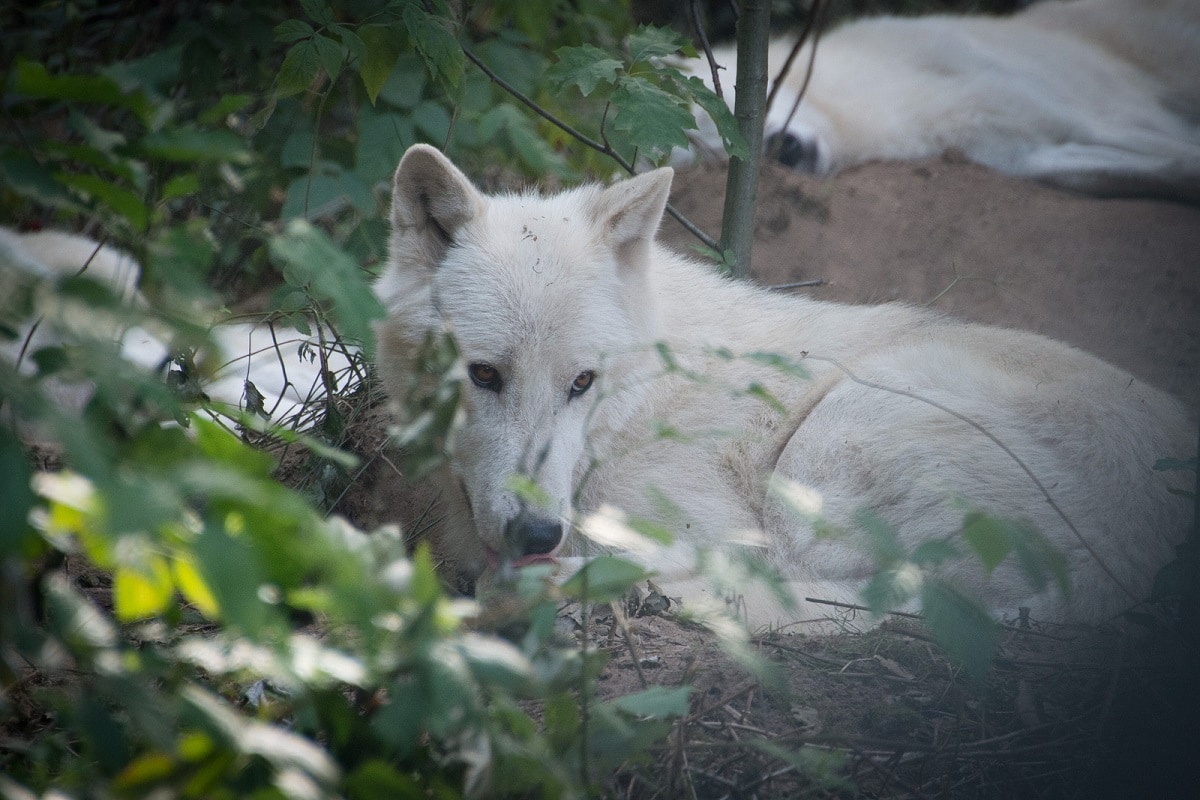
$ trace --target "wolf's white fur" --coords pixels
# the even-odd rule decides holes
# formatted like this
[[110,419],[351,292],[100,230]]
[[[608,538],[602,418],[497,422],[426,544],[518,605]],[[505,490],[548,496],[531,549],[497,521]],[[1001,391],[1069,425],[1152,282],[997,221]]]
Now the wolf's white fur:
[[[964,323],[906,306],[847,306],[784,296],[726,279],[654,241],[673,173],[663,168],[605,188],[588,186],[548,197],[531,194],[484,196],[437,150],[419,144],[408,151],[396,172],[390,262],[376,289],[390,316],[377,327],[379,373],[390,392],[407,385],[417,349],[430,331],[453,330],[467,364],[490,364],[503,381],[497,389],[465,382],[466,420],[450,467],[439,475],[448,526],[440,533],[442,554],[475,575],[508,552],[523,559],[521,515],[561,520],[612,505],[635,517],[659,520],[675,531],[678,544],[653,563],[678,578],[687,571],[689,544],[758,546],[794,583],[794,591],[850,601],[874,568],[858,537],[818,538],[813,516],[850,530],[859,509],[872,509],[897,530],[906,546],[958,532],[964,505],[1033,523],[1066,557],[1074,588],[1069,599],[1030,589],[1019,569],[1004,565],[987,580],[975,562],[956,566],[953,578],[978,590],[998,612],[1028,605],[1042,618],[1100,620],[1140,601],[1188,528],[1190,503],[1167,492],[1185,477],[1151,469],[1157,458],[1192,454],[1197,432],[1181,403],[1092,356],[1037,335]],[[550,499],[545,509],[525,510],[507,481],[518,472],[536,478]],[[981,424],[1028,467],[1077,529],[1074,534],[1011,454],[946,408]],[[812,376],[804,380],[764,365],[757,353],[778,353],[803,365]],[[571,397],[572,380],[593,370],[597,381],[587,394]],[[779,621],[769,603],[753,597],[752,620]],[[787,408],[781,414],[746,389],[764,387]],[[660,342],[679,367],[666,370]],[[572,552],[575,535],[557,552]],[[782,491],[767,491],[771,475]]]
[[[794,117],[788,118],[807,71],[811,46],[807,44],[795,61],[766,121],[765,136],[789,133],[795,165],[823,175],[870,160],[929,158],[955,148],[969,159],[1003,172],[1099,195],[1152,195],[1200,202],[1200,3],[1190,0],[1044,0],[1011,17],[937,15],[914,18],[884,17],[862,19],[839,27],[820,37],[810,83]],[[735,53],[725,48],[715,55],[726,68],[720,80],[731,105],[736,74]],[[778,39],[769,47],[770,78],[775,79],[792,45]],[[698,113],[702,143],[719,151],[720,141],[710,120]],[[711,72],[703,58],[688,65],[711,86]]]
[[[264,396],[264,407],[276,422],[289,422],[308,404],[325,393],[318,359],[300,354],[300,346],[306,342],[311,350],[321,346],[315,338],[280,329],[273,333],[267,324],[238,322],[215,325],[211,334],[217,353],[207,353],[208,358],[224,357],[203,385],[204,392],[214,401],[241,408],[247,379]],[[94,280],[108,285],[118,297],[131,304],[143,302],[137,289],[141,267],[129,254],[79,235],[58,231],[20,233],[0,226],[0,292],[15,291],[17,283],[29,277],[49,288],[57,279],[82,272]],[[82,307],[63,305],[57,294],[49,289],[38,294],[37,309],[43,318],[38,326],[29,325],[12,341],[0,343],[0,357],[15,362],[24,350],[21,371],[30,375],[36,369],[29,355],[44,347],[61,344],[76,334],[120,342],[122,358],[148,371],[160,369],[169,359],[169,346],[152,332],[138,326],[97,330],[97,319],[82,315]],[[91,385],[54,380],[45,386],[61,408],[79,411],[93,395]],[[330,371],[338,372],[349,365],[343,353],[329,352]]]

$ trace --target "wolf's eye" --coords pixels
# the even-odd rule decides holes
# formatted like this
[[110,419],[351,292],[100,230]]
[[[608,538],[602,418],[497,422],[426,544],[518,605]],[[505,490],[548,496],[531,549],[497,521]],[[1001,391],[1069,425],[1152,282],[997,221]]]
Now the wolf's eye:
[[572,383],[570,391],[570,397],[576,397],[586,392],[592,385],[594,381],[594,372],[588,370],[580,373],[576,376]]
[[499,372],[492,365],[481,362],[470,364],[468,370],[469,375],[473,383],[478,386],[499,393],[502,383]]

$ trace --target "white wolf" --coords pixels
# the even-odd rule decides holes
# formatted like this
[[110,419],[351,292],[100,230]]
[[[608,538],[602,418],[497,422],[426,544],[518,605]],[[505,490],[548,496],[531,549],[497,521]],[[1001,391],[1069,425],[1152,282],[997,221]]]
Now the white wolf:
[[[882,17],[862,19],[834,29],[819,40],[810,81],[794,116],[790,115],[806,74],[812,45],[800,51],[770,112],[764,134],[785,164],[823,175],[867,161],[929,158],[955,148],[971,160],[1006,173],[1098,195],[1152,195],[1200,203],[1200,2],[1189,0],[1046,0],[1010,17],[936,15],[916,18]],[[792,45],[778,39],[769,46],[770,78],[775,79]],[[700,112],[701,143],[719,150],[720,140],[711,121]],[[716,57],[729,71],[722,74],[722,87],[735,85],[734,52],[723,49]],[[709,65],[701,59],[688,66],[711,86]]]
[[[417,351],[430,332],[453,330],[468,368],[464,422],[450,467],[439,476],[448,523],[439,543],[443,555],[474,574],[507,558],[520,565],[572,552],[572,515],[613,505],[638,518],[657,520],[677,532],[677,545],[656,565],[669,572],[689,566],[677,557],[688,546],[751,542],[803,592],[849,601],[873,572],[873,561],[853,536],[819,537],[817,521],[852,530],[857,511],[869,508],[892,526],[908,549],[922,540],[953,536],[962,526],[964,504],[1034,524],[1065,557],[1074,587],[1069,597],[1029,588],[1019,568],[1002,566],[988,580],[975,562],[959,564],[955,579],[972,587],[998,612],[1029,605],[1042,618],[1100,620],[1148,596],[1156,570],[1171,559],[1189,524],[1191,503],[1169,493],[1185,476],[1153,470],[1156,459],[1193,453],[1197,429],[1180,402],[1095,357],[1037,335],[964,323],[903,305],[849,306],[784,296],[728,279],[657,244],[655,237],[673,177],[668,167],[605,187],[587,186],[546,198],[532,193],[486,197],[438,150],[418,144],[406,152],[395,175],[390,262],[375,289],[390,314],[378,327],[378,372],[390,393],[408,385]],[[514,474],[536,478],[549,500],[541,508],[523,504],[509,482]],[[770,366],[781,359],[804,365],[808,378]],[[768,622],[776,609],[750,607],[751,619]],[[762,400],[768,391],[787,411]]]
[[[122,359],[144,370],[158,371],[169,361],[170,349],[165,339],[146,328],[129,326],[89,313],[85,307],[64,303],[51,286],[60,278],[82,273],[106,286],[131,307],[145,302],[137,290],[142,268],[129,254],[83,236],[60,231],[18,232],[0,226],[0,297],[8,296],[27,280],[40,281],[43,288],[35,302],[40,324],[26,324],[10,342],[0,342],[0,358],[17,364],[25,375],[36,371],[32,356],[40,348],[62,344],[80,336],[119,342]],[[211,338],[218,352],[202,354],[208,361],[224,358],[204,376],[203,392],[214,401],[233,407],[243,406],[247,381],[262,395],[262,408],[278,423],[294,423],[309,403],[325,394],[320,363],[313,354],[321,345],[315,336],[304,336],[281,328],[275,331],[265,323],[228,322],[212,326]],[[79,411],[92,396],[92,385],[53,380],[44,387],[63,410]],[[336,374],[349,371],[348,354],[331,349],[327,354],[327,367]],[[307,343],[306,354],[300,350]]]

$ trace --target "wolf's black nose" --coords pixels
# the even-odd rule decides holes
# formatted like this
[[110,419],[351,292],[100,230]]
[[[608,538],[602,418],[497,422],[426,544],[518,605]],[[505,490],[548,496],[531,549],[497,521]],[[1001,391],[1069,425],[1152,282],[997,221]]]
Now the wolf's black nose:
[[772,154],[784,165],[806,172],[816,172],[818,160],[818,150],[816,140],[807,141],[789,132],[785,131],[767,136],[766,145],[768,154]]
[[518,556],[543,555],[552,552],[561,542],[563,535],[563,525],[560,520],[540,517],[522,511],[515,520],[509,523],[507,533],[511,550]]

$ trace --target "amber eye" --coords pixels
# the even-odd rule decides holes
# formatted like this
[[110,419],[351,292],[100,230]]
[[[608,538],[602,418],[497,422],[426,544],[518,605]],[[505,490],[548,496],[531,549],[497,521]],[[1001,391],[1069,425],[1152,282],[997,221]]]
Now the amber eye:
[[480,362],[469,365],[468,370],[469,375],[473,383],[478,386],[499,393],[502,383],[499,373],[491,364]]
[[575,397],[583,394],[591,387],[594,381],[594,372],[588,370],[580,373],[576,376],[572,383],[570,391],[570,397]]

